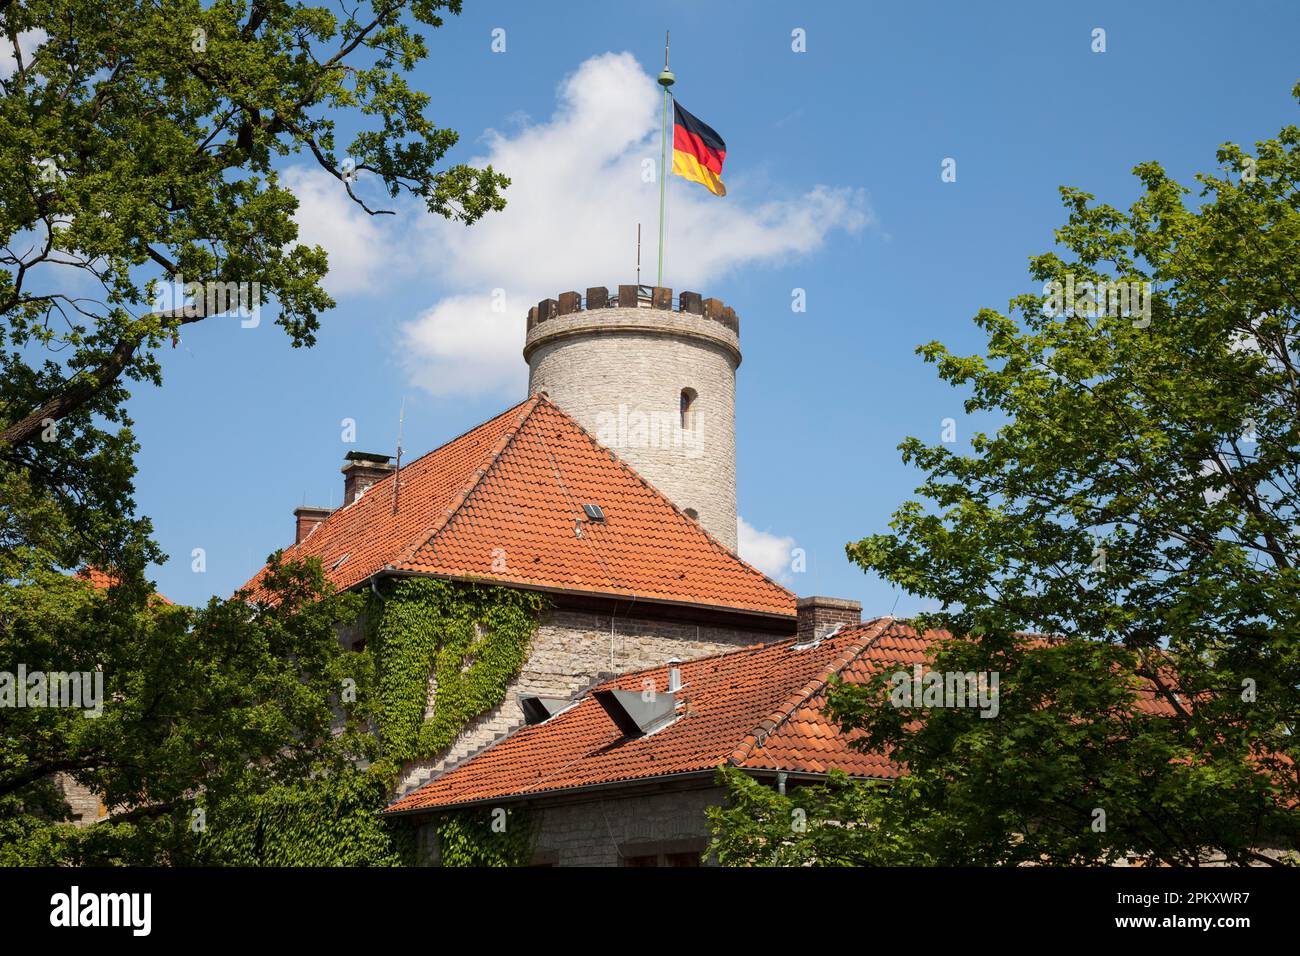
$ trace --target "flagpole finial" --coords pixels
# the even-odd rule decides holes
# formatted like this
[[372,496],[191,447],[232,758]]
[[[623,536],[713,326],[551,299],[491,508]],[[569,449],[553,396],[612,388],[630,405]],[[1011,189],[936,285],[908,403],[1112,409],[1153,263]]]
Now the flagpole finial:
[[669,68],[669,35],[666,31],[665,46],[665,62],[663,70],[658,77],[658,83],[667,91],[675,82],[675,77]]

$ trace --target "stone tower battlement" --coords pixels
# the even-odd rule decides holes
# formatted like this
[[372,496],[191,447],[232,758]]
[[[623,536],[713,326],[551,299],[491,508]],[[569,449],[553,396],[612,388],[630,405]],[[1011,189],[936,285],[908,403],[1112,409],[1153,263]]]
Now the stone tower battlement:
[[649,308],[697,315],[718,323],[739,336],[739,321],[734,310],[717,298],[703,298],[699,292],[683,291],[677,299],[677,309],[673,309],[673,290],[668,288],[632,285],[619,285],[616,297],[611,298],[607,287],[588,287],[585,298],[575,291],[561,293],[557,298],[543,300],[529,310],[527,328],[530,333],[538,323],[576,312],[612,308]]
[[523,355],[530,368],[529,393],[545,390],[549,397],[728,547],[736,550],[735,431],[735,371],[740,364],[739,321],[734,310],[720,300],[685,291],[675,299],[671,288],[621,284],[612,299],[606,287],[588,287],[585,297],[572,290],[530,308]]

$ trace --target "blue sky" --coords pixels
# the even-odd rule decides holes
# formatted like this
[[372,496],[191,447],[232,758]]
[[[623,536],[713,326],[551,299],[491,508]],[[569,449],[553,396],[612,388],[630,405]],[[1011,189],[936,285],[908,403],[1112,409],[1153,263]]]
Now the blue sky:
[[[329,248],[338,308],[325,315],[316,348],[294,350],[268,317],[254,330],[227,318],[200,323],[164,356],[164,388],[139,388],[130,405],[141,444],[138,502],[171,560],[154,571],[160,591],[187,604],[230,593],[292,536],[292,509],[302,503],[339,505],[343,454],[350,450],[391,451],[404,398],[406,455],[419,455],[524,397],[523,316],[531,300],[566,289],[633,281],[635,222],[653,243],[657,190],[635,176],[642,158],[656,156],[658,113],[651,80],[662,64],[663,31],[670,27],[679,101],[727,139],[726,199],[672,179],[667,284],[723,298],[741,316],[744,362],[738,374],[738,491],[740,515],[759,533],[756,556],[804,548],[808,570],[784,578],[793,591],[860,598],[867,614],[910,613],[921,605],[846,561],[843,544],[882,529],[921,478],[901,463],[895,446],[908,434],[937,441],[943,418],[956,418],[962,445],[969,433],[959,394],[938,381],[913,348],[934,338],[966,353],[982,346],[971,317],[1027,289],[1027,256],[1048,250],[1063,216],[1056,188],[1067,183],[1124,206],[1137,196],[1130,168],[1153,158],[1186,183],[1224,141],[1252,143],[1294,122],[1300,7],[1290,3],[1036,4],[819,4],[805,11],[787,3],[467,3],[465,12],[428,37],[432,55],[411,80],[432,95],[431,117],[463,135],[453,160],[489,157],[516,180],[502,223],[448,227],[406,204],[396,217],[360,218],[302,162],[286,164],[286,178],[301,190],[303,236]],[[489,315],[485,305],[496,288],[506,291],[509,315]],[[794,288],[806,289],[807,312],[790,311]],[[941,162],[956,159],[957,182],[941,182]],[[345,417],[357,421],[356,444],[340,440]],[[1106,52],[1090,51],[1096,27],[1106,30]],[[795,28],[806,31],[806,53],[790,49]],[[504,29],[506,52],[492,52],[492,30]],[[192,571],[193,549],[204,549],[206,571]]]

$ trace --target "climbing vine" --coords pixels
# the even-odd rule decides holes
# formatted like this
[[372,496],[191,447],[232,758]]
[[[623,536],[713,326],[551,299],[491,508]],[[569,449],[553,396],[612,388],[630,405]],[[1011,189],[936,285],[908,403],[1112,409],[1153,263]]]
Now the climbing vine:
[[506,867],[527,865],[531,860],[538,830],[538,818],[524,809],[496,807],[468,809],[446,813],[436,819],[435,828],[438,838],[442,865],[452,867]]
[[[369,641],[363,654],[346,656],[355,694],[355,716],[378,731],[378,746],[366,735],[368,768],[347,765],[205,808],[207,825],[199,841],[201,862],[220,865],[395,866],[417,863],[415,832],[407,821],[382,817],[403,762],[435,756],[448,747],[469,722],[501,703],[523,666],[544,600],[537,594],[488,585],[466,585],[425,578],[407,578],[385,585],[385,593],[372,595],[366,614]],[[444,866],[510,866],[530,861],[536,828],[526,812],[488,809],[444,814],[435,823]],[[426,720],[430,674],[436,683],[433,714]]]
[[[397,581],[390,594],[372,600],[369,615],[371,636],[377,667],[377,697],[373,711],[379,729],[385,758],[398,765],[406,761],[432,757],[446,749],[469,722],[503,702],[508,686],[521,671],[543,602],[536,593],[488,585],[466,586],[429,578],[408,578]],[[426,720],[429,674],[436,684],[433,714]]]

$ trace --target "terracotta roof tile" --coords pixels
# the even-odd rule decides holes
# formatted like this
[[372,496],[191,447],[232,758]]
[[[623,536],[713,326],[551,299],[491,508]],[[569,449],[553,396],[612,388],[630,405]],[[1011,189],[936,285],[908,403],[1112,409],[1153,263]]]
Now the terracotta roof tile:
[[[815,647],[797,649],[792,641],[757,646],[680,664],[683,682],[676,720],[652,735],[626,740],[593,694],[586,694],[578,703],[542,724],[523,728],[403,798],[389,810],[403,811],[707,770],[722,764],[747,734],[786,705],[792,684],[802,685],[822,674],[853,640],[847,637],[828,640]],[[667,690],[667,667],[629,673],[593,689],[643,690],[643,681],[652,680],[657,691]]]
[[84,567],[75,574],[76,578],[86,581],[92,587],[98,590],[106,590],[113,586],[117,580],[114,576],[98,568]]
[[[598,593],[794,617],[795,596],[738,558],[543,395],[539,394],[402,468],[399,514],[392,515],[392,475],[376,483],[360,499],[330,515],[300,543],[285,550],[286,558],[319,557],[335,587],[348,589],[383,569],[455,578],[471,578],[556,590]],[[582,522],[582,537],[574,534],[584,503],[599,503],[607,517],[605,523]],[[261,572],[245,586],[256,594]]]
[[859,777],[891,779],[903,770],[883,754],[860,752],[824,713],[826,684],[835,674],[852,683],[863,683],[881,668],[904,668],[927,662],[946,631],[920,633],[904,622],[884,618],[842,630],[810,647],[791,641],[761,645],[682,663],[678,718],[663,728],[640,738],[625,738],[592,693],[607,688],[641,690],[649,679],[657,690],[667,689],[666,667],[627,673],[598,687],[546,722],[519,730],[395,802],[387,812],[409,812],[688,773],[709,772],[724,763],[750,770],[822,774],[834,769]]
[[[96,590],[107,590],[116,584],[119,578],[98,568],[90,567],[85,567],[76,572],[74,577],[87,583]],[[167,605],[173,605],[172,601],[160,594],[154,593],[151,600]]]

